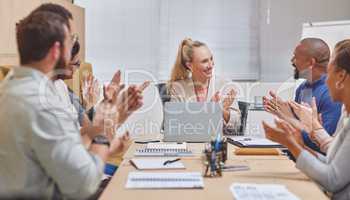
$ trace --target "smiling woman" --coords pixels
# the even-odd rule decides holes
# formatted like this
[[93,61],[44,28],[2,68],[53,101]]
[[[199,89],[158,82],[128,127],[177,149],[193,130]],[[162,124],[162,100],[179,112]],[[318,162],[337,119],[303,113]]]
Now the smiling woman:
[[171,73],[171,78],[168,84],[169,92],[170,90],[171,101],[176,102],[209,102],[209,101],[221,103],[223,109],[224,129],[224,133],[234,133],[240,124],[240,118],[241,116],[236,99],[236,91],[231,87],[228,92],[226,91],[222,91],[223,85],[227,89],[227,84],[218,82],[213,78],[214,61],[212,53],[205,43],[198,41],[194,41],[188,38],[182,41],[179,47],[177,57]]

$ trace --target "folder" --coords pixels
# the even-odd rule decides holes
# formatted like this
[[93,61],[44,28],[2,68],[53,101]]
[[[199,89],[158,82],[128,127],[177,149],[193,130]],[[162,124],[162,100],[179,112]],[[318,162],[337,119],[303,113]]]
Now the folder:
[[250,137],[240,136],[235,136],[231,137],[227,137],[227,141],[232,144],[239,147],[252,148],[284,148],[281,144],[274,142],[265,138]]
[[274,148],[237,148],[234,153],[237,155],[280,155],[280,151],[278,149]]

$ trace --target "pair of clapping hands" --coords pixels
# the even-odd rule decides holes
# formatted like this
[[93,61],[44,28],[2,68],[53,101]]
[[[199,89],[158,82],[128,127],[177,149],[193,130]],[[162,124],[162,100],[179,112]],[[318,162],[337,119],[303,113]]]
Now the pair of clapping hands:
[[310,134],[314,131],[322,128],[321,119],[321,115],[318,114],[315,97],[312,100],[311,105],[304,103],[299,104],[294,101],[285,101],[276,95],[274,92],[270,91],[269,93],[270,97],[264,96],[263,101],[264,109],[268,112],[276,116],[277,118],[275,121],[276,126],[272,127],[265,122],[263,122],[263,126],[267,138],[274,141],[286,146],[291,142],[297,142],[302,145],[304,145],[302,138],[301,132],[303,131]]
[[[116,129],[118,129],[128,118],[132,113],[140,108],[143,104],[143,98],[142,91],[149,86],[150,82],[147,81],[140,85],[131,85],[127,88],[125,88],[125,85],[121,83],[121,72],[118,70],[114,75],[110,83],[103,87],[103,100],[95,106],[95,114],[93,119],[92,126],[96,128],[105,134],[110,141],[111,145],[111,149],[115,152],[122,150],[124,146],[125,146],[129,139],[129,133],[127,132],[120,137],[114,137]],[[85,93],[86,105],[94,106],[98,100],[99,92],[98,88],[99,88],[98,82],[92,76],[88,76],[83,82],[83,97]]]

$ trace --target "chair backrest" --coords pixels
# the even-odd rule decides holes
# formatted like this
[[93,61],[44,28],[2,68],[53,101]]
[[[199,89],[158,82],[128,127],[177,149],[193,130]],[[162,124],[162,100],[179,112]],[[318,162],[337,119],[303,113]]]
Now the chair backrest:
[[167,85],[166,83],[160,83],[156,84],[156,85],[158,89],[159,95],[161,99],[163,105],[167,102],[169,102],[171,98],[170,97],[170,96]]
[[241,101],[238,101],[238,105],[241,113],[241,124],[237,132],[237,135],[244,135],[244,134],[246,127],[247,122],[248,114],[250,103]]
[[0,80],[1,82],[4,78],[5,77],[2,71],[0,71]]
[[0,81],[4,80],[5,78],[11,70],[13,67],[14,66],[6,65],[2,65],[4,66],[0,66]]

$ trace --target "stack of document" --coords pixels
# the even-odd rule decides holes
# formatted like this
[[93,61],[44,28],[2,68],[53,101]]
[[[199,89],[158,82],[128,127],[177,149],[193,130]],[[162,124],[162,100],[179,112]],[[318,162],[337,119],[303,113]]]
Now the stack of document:
[[136,167],[137,169],[144,170],[163,169],[185,169],[185,168],[184,164],[180,161],[168,163],[169,164],[164,165],[165,162],[171,160],[171,159],[164,158],[154,159],[145,159],[135,158],[130,160],[130,163]]
[[202,175],[198,172],[170,173],[156,173],[134,172],[129,172],[128,179],[126,184],[126,188],[131,189],[177,189],[184,188],[199,189],[204,188],[204,184]]
[[300,199],[290,192],[288,190],[284,185],[272,184],[255,184],[239,183],[235,183],[231,185],[230,189],[233,195],[236,200],[298,200]]

